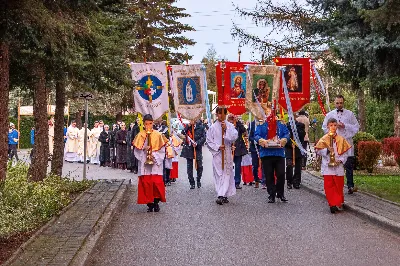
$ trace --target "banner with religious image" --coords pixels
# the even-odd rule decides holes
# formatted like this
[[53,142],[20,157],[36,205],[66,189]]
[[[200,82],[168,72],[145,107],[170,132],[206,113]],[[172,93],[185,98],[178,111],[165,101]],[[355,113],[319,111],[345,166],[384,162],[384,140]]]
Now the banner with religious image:
[[216,71],[218,92],[218,105],[223,105],[228,107],[228,111],[233,114],[237,115],[241,115],[246,113],[245,101],[247,88],[246,79],[246,73],[245,66],[250,65],[257,64],[253,62],[219,62],[216,67]]
[[[310,58],[274,58],[274,61],[277,66],[284,66],[285,68],[284,80],[281,81],[286,83],[288,90],[293,112],[296,112],[302,109],[306,104],[310,102]],[[287,106],[283,89],[283,82],[280,87],[279,94],[279,103],[283,108],[287,110]]]
[[150,63],[130,63],[130,67],[132,72],[132,78],[135,84],[133,94],[135,106],[135,111],[141,113],[142,115],[151,114],[155,120],[159,118],[169,109],[166,64],[165,62],[152,62]]
[[175,110],[180,113],[182,117],[190,120],[194,120],[200,118],[201,114],[205,112],[205,90],[204,92],[205,84],[205,72],[201,64],[197,64],[193,65],[171,65],[172,71],[173,82],[172,86],[174,97]]
[[277,99],[280,86],[280,74],[279,67],[270,65],[249,65],[247,68],[247,73],[246,88],[247,86],[245,107],[249,111],[258,119],[265,119],[265,110],[271,108],[273,101]]

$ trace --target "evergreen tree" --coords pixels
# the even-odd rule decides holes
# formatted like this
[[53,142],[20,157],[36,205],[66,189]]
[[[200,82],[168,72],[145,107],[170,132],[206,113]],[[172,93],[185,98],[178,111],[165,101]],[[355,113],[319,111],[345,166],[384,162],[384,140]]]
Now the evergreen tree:
[[134,29],[138,42],[132,45],[132,50],[129,54],[130,60],[137,62],[142,62],[146,53],[147,61],[159,61],[166,60],[173,64],[180,64],[186,61],[186,55],[177,50],[196,44],[192,39],[182,36],[182,33],[189,31],[194,31],[194,28],[186,24],[179,22],[180,18],[190,17],[189,14],[184,13],[185,9],[175,6],[177,0],[132,0],[131,5],[130,12],[138,17],[138,22]]

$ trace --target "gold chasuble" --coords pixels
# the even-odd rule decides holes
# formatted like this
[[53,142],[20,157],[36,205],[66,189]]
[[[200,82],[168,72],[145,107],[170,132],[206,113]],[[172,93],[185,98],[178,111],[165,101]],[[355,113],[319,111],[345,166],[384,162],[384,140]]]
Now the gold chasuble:
[[[154,130],[153,129],[150,135],[150,139],[151,143],[150,142],[151,150],[154,151],[158,151],[167,144],[168,141],[165,136],[158,131]],[[137,147],[136,148],[141,150],[147,143],[147,134],[145,130],[142,130],[135,138],[133,142],[133,146]]]
[[[342,155],[343,154],[351,148],[351,146],[347,141],[346,139],[339,135],[335,134],[334,139],[334,141],[336,144],[338,155]],[[321,138],[315,146],[315,149],[320,149],[329,148],[330,146],[330,138],[329,133],[328,133]]]

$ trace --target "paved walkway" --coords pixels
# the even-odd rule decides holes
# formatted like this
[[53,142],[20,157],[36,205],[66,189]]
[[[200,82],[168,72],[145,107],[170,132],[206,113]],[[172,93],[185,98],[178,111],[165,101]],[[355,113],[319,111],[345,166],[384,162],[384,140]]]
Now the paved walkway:
[[332,215],[324,198],[315,195],[304,189],[286,191],[287,203],[278,202],[274,204],[267,204],[267,191],[246,186],[230,199],[230,203],[222,206],[217,205],[211,166],[211,154],[204,149],[204,167],[203,185],[201,189],[190,190],[186,174],[186,165],[184,160],[180,160],[180,178],[171,187],[167,187],[167,204],[161,204],[161,213],[146,213],[146,206],[136,204],[137,193],[135,185],[127,193],[120,211],[115,215],[97,244],[86,265],[90,266],[129,265],[153,266],[226,265],[317,265],[388,266],[398,266],[399,256],[400,237],[346,211]]
[[[358,192],[351,195],[345,194],[345,204],[349,209],[358,213],[371,220],[389,228],[394,231],[398,232],[400,235],[400,205],[363,193]],[[323,179],[304,171],[302,173],[302,183],[308,188],[324,197],[325,197],[323,185]]]
[[14,266],[53,265],[69,265],[78,252],[89,235],[93,231],[108,206],[123,185],[123,181],[117,181],[111,182],[99,182],[91,189],[83,194],[68,210],[41,232],[38,236],[34,238],[24,246],[22,251],[10,265]]

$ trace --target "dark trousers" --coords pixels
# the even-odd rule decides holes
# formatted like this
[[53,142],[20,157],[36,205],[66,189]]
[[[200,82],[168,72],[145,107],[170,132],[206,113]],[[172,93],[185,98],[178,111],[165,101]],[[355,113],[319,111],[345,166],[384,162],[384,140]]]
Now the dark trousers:
[[15,156],[15,157],[17,161],[19,160],[17,152],[17,144],[9,144],[9,149],[8,147],[9,153],[8,151],[9,157],[9,159],[12,160],[14,156]]
[[164,168],[164,173],[163,177],[164,181],[164,184],[166,184],[170,182],[170,173],[171,169]]
[[241,168],[242,156],[234,156],[234,173],[235,185],[240,185],[241,181]]
[[287,184],[300,185],[301,181],[301,177],[302,159],[304,157],[296,157],[298,158],[295,158],[294,175],[293,172],[293,159],[289,158],[286,159],[286,176]]
[[[190,185],[195,185],[195,181],[193,175],[193,163],[194,159],[191,159],[187,158],[187,172]],[[200,182],[201,180],[203,169],[203,163],[201,159],[198,159],[196,160],[197,164],[197,182]]]
[[353,173],[355,162],[355,157],[353,156],[349,156],[347,159],[346,164],[345,162],[344,166],[346,172],[347,186],[349,188],[354,188],[354,184]]
[[258,153],[256,152],[251,152],[252,162],[252,169],[254,180],[255,182],[259,182],[260,181],[258,176],[259,160]]
[[[284,196],[285,174],[285,158],[277,156],[266,156],[261,158],[262,162],[262,168],[265,174],[267,190],[271,198],[275,198],[275,195],[279,197]],[[277,178],[276,183],[275,182],[274,172]]]
[[[301,166],[305,168],[307,164],[307,153],[303,155],[302,160],[302,164]],[[309,142],[310,141],[304,141],[302,144],[303,148],[307,151],[308,146]]]

